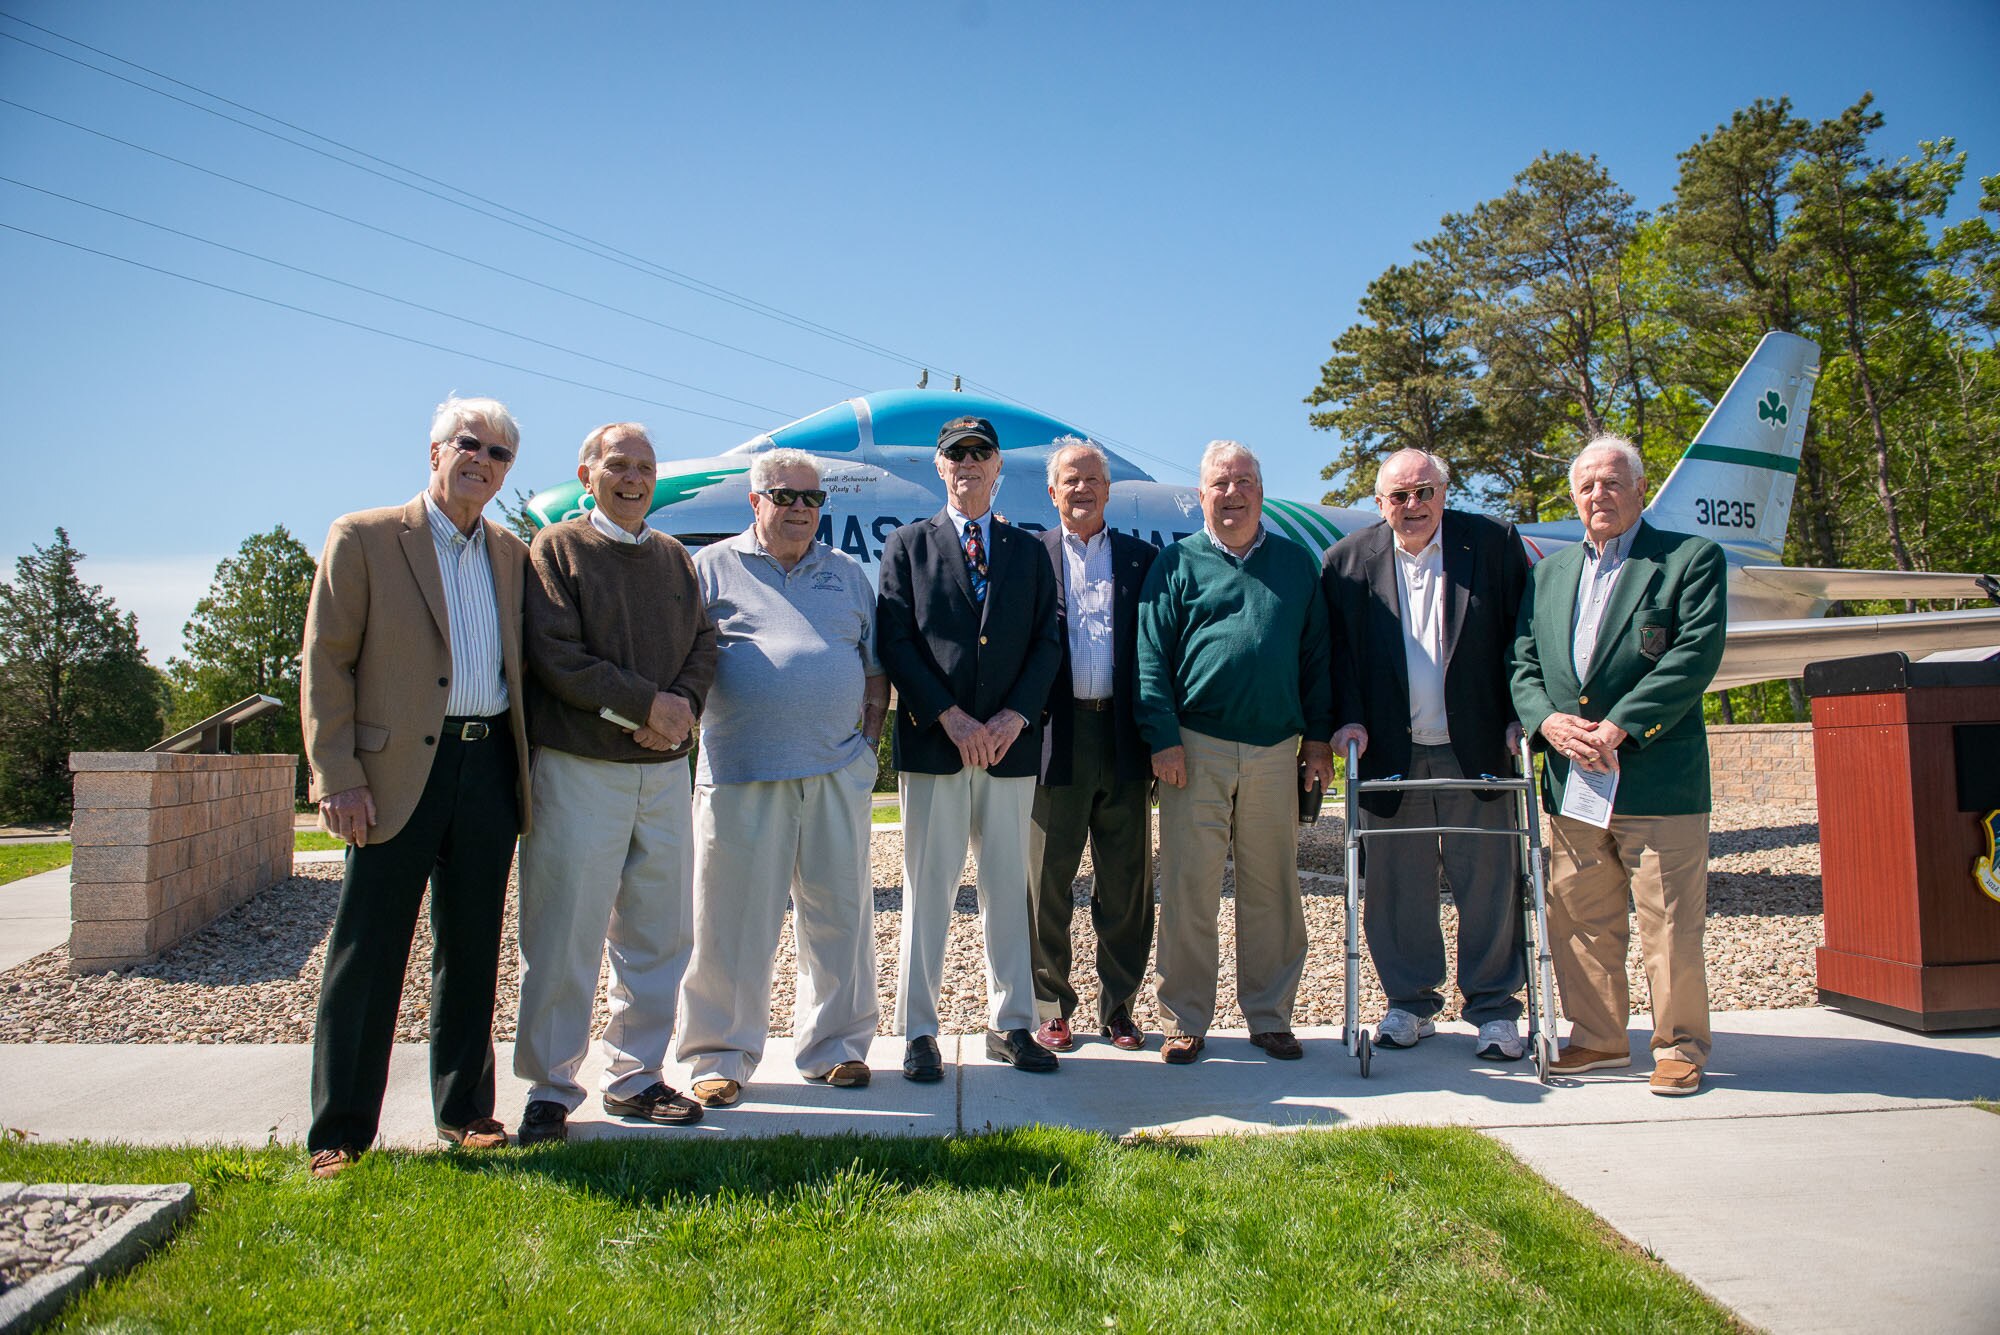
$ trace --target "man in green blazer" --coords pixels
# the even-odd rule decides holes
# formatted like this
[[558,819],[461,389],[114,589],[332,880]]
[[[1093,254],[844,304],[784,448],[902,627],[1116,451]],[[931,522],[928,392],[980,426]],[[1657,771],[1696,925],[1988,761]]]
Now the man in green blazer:
[[[1653,1008],[1654,1094],[1683,1095],[1698,1091],[1711,1044],[1703,953],[1710,800],[1709,761],[1700,700],[1720,664],[1726,631],[1726,564],[1721,548],[1707,539],[1654,528],[1641,519],[1646,490],[1640,453],[1620,437],[1594,438],[1570,465],[1571,494],[1585,526],[1585,539],[1535,565],[1518,617],[1511,691],[1523,728],[1547,754],[1543,784],[1552,827],[1549,925],[1558,985],[1573,1030],[1553,1069],[1564,1074],[1629,1066],[1626,901],[1631,895]],[[1563,811],[1574,767],[1619,775],[1607,828]]]

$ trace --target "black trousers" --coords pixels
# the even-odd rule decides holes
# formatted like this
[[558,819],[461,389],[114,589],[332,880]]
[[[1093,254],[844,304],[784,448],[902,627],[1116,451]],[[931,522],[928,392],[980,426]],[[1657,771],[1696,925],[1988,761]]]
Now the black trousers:
[[1073,886],[1087,837],[1091,850],[1095,875],[1090,911],[1096,936],[1097,1024],[1128,1013],[1145,975],[1154,929],[1155,903],[1151,874],[1150,780],[1119,780],[1116,776],[1112,713],[1078,709],[1074,715],[1072,783],[1064,786],[1037,786],[1033,803],[1028,857],[1035,992],[1039,1010],[1069,1019],[1079,1001],[1071,982]]
[[367,1148],[377,1135],[397,1016],[418,911],[428,882],[431,892],[430,918],[434,941],[430,1015],[430,1059],[435,1121],[454,1128],[494,1114],[495,1074],[492,1022],[505,895],[520,824],[515,747],[506,716],[499,716],[485,740],[471,742],[441,736],[431,771],[411,820],[390,840],[347,850],[342,891],[329,944],[315,1031],[308,1149]]

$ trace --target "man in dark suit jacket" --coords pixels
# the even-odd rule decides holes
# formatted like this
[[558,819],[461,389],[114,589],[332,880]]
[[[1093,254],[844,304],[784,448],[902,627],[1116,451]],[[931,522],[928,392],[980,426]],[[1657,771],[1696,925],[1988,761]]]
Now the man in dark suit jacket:
[[349,845],[315,1028],[309,1149],[314,1176],[332,1177],[356,1161],[376,1135],[415,916],[429,883],[434,941],[431,1058],[434,1113],[441,1136],[474,1149],[505,1145],[506,1131],[493,1116],[495,1085],[491,1024],[504,902],[515,843],[530,811],[521,670],[525,546],[506,529],[481,518],[518,450],[519,428],[494,399],[453,399],[438,407],[430,432],[430,485],[409,504],[346,514],[332,525],[317,569],[304,632],[301,702],[305,748],[323,825]]
[[[1385,522],[1347,536],[1326,554],[1321,581],[1329,610],[1339,755],[1351,739],[1361,747],[1360,778],[1458,779],[1513,773],[1508,754],[1520,738],[1507,683],[1514,624],[1529,567],[1513,526],[1445,506],[1449,467],[1425,450],[1407,449],[1391,455],[1379,468],[1374,493]],[[1437,895],[1442,871],[1459,914],[1457,984],[1464,999],[1463,1018],[1479,1027],[1478,1056],[1516,1061],[1525,1051],[1518,1030],[1524,974],[1522,922],[1517,903],[1518,843],[1494,835],[1413,835],[1369,840],[1364,920],[1369,948],[1389,1004],[1376,1032],[1379,1046],[1406,1047],[1433,1033],[1447,971]],[[1503,830],[1515,824],[1508,793],[1389,792],[1362,798],[1370,828],[1453,826]]]
[[1029,849],[1029,887],[1033,907],[1035,992],[1042,1023],[1035,1036],[1044,1047],[1063,1052],[1074,1046],[1069,1021],[1079,999],[1070,982],[1073,886],[1087,836],[1095,869],[1090,915],[1096,935],[1097,1022],[1103,1035],[1127,1051],[1143,1048],[1143,1036],[1130,1017],[1130,1007],[1145,973],[1155,918],[1151,875],[1150,756],[1135,723],[1138,595],[1157,552],[1149,542],[1108,530],[1103,515],[1110,488],[1108,459],[1098,446],[1072,437],[1058,442],[1048,461],[1049,492],[1061,522],[1041,537],[1057,584],[1056,608],[1063,659],[1050,694],[1040,782],[1035,791]]
[[893,745],[904,819],[904,907],[896,1021],[907,1042],[904,1075],[919,1082],[942,1079],[937,1004],[952,908],[968,845],[977,849],[977,883],[989,976],[987,1055],[1023,1070],[1054,1070],[1057,1060],[1033,1041],[1035,1015],[1026,864],[1029,814],[1041,751],[1040,718],[1062,655],[1055,623],[1055,586],[1045,554],[1028,534],[991,516],[991,500],[1002,469],[997,434],[985,419],[965,417],[948,422],[940,432],[936,465],[950,498],[941,513],[891,532],[881,555],[877,654],[898,694]]

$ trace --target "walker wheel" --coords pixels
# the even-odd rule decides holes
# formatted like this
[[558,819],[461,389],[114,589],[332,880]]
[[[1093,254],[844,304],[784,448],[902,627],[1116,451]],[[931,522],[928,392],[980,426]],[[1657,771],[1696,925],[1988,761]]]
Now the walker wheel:
[[1535,1063],[1538,1079],[1545,1084],[1550,1083],[1552,1070],[1556,1055],[1554,1039],[1546,1033],[1538,1033],[1535,1037]]
[[1359,1035],[1357,1054],[1359,1066],[1359,1073],[1363,1079],[1369,1078],[1373,1046],[1368,1030],[1362,1029]]

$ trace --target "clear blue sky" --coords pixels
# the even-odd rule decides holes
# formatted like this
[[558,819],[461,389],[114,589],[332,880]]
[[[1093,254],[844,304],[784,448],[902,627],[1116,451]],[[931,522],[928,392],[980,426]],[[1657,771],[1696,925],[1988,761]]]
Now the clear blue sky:
[[5,567],[62,523],[162,665],[217,561],[250,534],[283,522],[316,553],[333,516],[410,497],[421,487],[429,408],[450,390],[503,397],[526,429],[512,484],[531,492],[570,476],[577,442],[596,423],[635,416],[652,426],[663,456],[709,453],[851,394],[954,372],[1156,457],[1190,463],[1210,437],[1235,436],[1261,452],[1273,493],[1316,500],[1333,442],[1308,428],[1302,399],[1367,283],[1452,212],[1495,195],[1543,148],[1595,153],[1647,209],[1670,196],[1677,152],[1756,97],[1790,95],[1803,115],[1828,117],[1871,88],[1889,121],[1878,143],[1898,154],[1946,133],[1970,153],[1970,178],[2000,171],[2000,8],[1990,3],[1363,6],[1286,4],[384,4],[0,0],[1,11],[442,181],[449,200],[477,195],[899,355],[865,351],[506,226],[10,40],[21,38],[214,107],[219,103],[0,18],[0,98],[742,350],[748,355],[585,304],[0,104],[0,175],[447,312],[427,314],[2,182],[0,222],[454,350],[419,347],[0,229],[0,467]]

